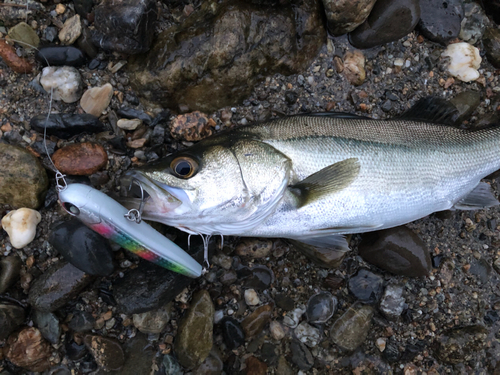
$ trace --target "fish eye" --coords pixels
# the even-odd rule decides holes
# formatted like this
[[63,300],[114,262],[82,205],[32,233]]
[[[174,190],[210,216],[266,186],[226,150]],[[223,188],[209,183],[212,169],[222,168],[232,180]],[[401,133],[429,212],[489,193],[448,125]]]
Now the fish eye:
[[78,216],[80,213],[80,211],[78,207],[68,202],[64,202],[63,204],[63,208],[71,215],[74,216]]
[[192,177],[198,169],[198,165],[194,159],[187,157],[178,157],[173,160],[170,165],[171,169],[177,177],[186,179]]

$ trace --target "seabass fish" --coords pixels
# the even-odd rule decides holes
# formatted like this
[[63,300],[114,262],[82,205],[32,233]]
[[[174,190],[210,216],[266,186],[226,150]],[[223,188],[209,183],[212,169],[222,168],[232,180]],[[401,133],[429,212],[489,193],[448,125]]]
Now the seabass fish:
[[404,224],[438,211],[454,208],[463,209],[482,208],[499,204],[487,185],[479,180],[500,168],[500,127],[494,126],[479,130],[466,130],[436,122],[449,122],[453,114],[446,101],[426,98],[399,119],[379,120],[337,113],[299,115],[234,129],[208,138],[183,151],[170,155],[159,162],[127,173],[129,177],[137,178],[150,196],[144,208],[143,217],[173,226],[192,234],[252,236],[289,238],[318,245],[333,244],[341,248],[347,247],[341,235],[372,231]]

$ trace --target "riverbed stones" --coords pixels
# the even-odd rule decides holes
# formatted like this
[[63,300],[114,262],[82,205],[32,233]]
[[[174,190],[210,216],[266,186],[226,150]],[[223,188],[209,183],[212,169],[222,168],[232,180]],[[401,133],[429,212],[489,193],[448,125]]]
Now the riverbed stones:
[[366,21],[349,34],[349,39],[352,45],[358,48],[363,49],[385,44],[395,41],[405,36],[413,30],[417,24],[420,18],[420,4],[418,0],[378,0],[372,10]]
[[430,0],[420,0],[420,6],[421,12],[420,19],[418,26],[423,36],[432,41],[445,45],[451,40],[457,38],[460,32],[462,20],[464,16],[464,11],[462,3],[460,0],[448,0],[437,2]]
[[[242,100],[252,92],[253,88],[263,77],[276,73],[291,74],[299,72],[308,66],[324,42],[325,32],[316,1],[306,0],[296,7],[286,4],[270,8],[251,4],[206,2],[179,26],[173,26],[160,34],[147,55],[136,57],[130,62],[131,82],[136,92],[141,93],[143,100],[165,107],[176,109],[181,105],[186,106],[191,111],[197,110],[210,112]],[[246,30],[253,30],[250,34]]]
[[356,86],[360,85],[364,82],[366,77],[365,64],[365,57],[363,53],[359,50],[355,50],[353,51],[349,51],[345,54],[344,59],[344,66],[343,73],[348,81],[352,84]]
[[170,319],[170,315],[171,305],[167,304],[159,309],[137,314],[133,314],[133,322],[135,327],[140,331],[144,333],[151,334],[157,334],[161,333],[166,326]]
[[464,82],[469,82],[478,79],[480,75],[478,71],[482,60],[478,49],[470,44],[463,42],[449,45],[441,56],[445,58],[449,59],[446,69],[453,76]]
[[21,45],[25,48],[29,50],[38,48],[40,40],[37,34],[30,25],[24,22],[20,22],[15,26],[9,29],[8,35],[12,39],[17,43]]
[[199,111],[193,111],[195,112],[179,115],[171,122],[170,129],[170,133],[173,138],[188,141],[198,141],[211,135],[212,135],[212,127],[208,117],[203,113]]
[[402,285],[394,284],[389,284],[384,291],[380,304],[380,310],[388,319],[393,320],[397,320],[401,315],[405,307],[405,299],[402,295],[404,290]]
[[109,105],[111,101],[113,94],[113,87],[110,83],[106,83],[106,84],[100,87],[94,87],[89,89],[85,91],[81,98],[80,103],[81,107],[85,112],[94,116],[99,117],[102,113]]
[[240,323],[235,319],[231,317],[225,317],[220,323],[222,330],[223,338],[225,343],[229,350],[235,349],[239,347],[245,343],[245,335],[242,328]]
[[18,305],[7,303],[0,303],[0,340],[4,340],[17,328],[23,323],[26,316],[24,309]]
[[67,19],[64,24],[58,35],[59,39],[63,45],[71,45],[78,39],[81,34],[82,30],[80,15],[77,14]]
[[120,370],[125,362],[125,356],[122,348],[120,344],[117,340],[111,338],[95,335],[86,335],[84,338],[85,345],[91,353],[99,367],[107,372]]
[[48,312],[44,312],[37,310],[35,310],[32,315],[34,324],[39,330],[44,338],[52,344],[56,344],[59,343],[60,338],[62,330],[58,319],[54,313]]
[[55,45],[53,46],[49,46],[43,47],[37,50],[35,54],[36,60],[45,66],[71,66],[75,67],[82,66],[86,60],[84,55],[82,51],[75,47],[71,46],[59,46]]
[[255,310],[244,319],[241,323],[241,325],[245,333],[246,338],[248,339],[260,333],[271,319],[272,316],[273,304],[267,304],[262,306],[261,306]]
[[235,251],[237,255],[257,259],[267,257],[270,253],[273,247],[273,241],[266,239],[261,239],[245,238],[237,245]]
[[6,347],[4,349],[4,354],[7,359],[15,365],[27,370],[35,372],[42,372],[48,369],[51,365],[49,359],[52,354],[50,344],[45,340],[43,338],[39,330],[33,327],[27,327],[17,333],[11,334],[6,343]]
[[19,147],[3,143],[0,143],[0,174],[0,204],[7,204],[13,207],[25,207],[35,209],[39,208],[43,204],[48,186],[48,178],[45,170],[39,160],[27,151]]
[[486,13],[496,24],[500,25],[500,0],[482,0],[481,2],[484,8]]
[[316,346],[319,342],[321,338],[321,333],[319,329],[303,321],[294,329],[294,333],[298,340],[308,346],[312,348]]
[[65,139],[84,133],[98,133],[103,131],[107,128],[101,123],[97,117],[90,114],[77,114],[63,113],[61,114],[50,114],[48,117],[47,114],[43,114],[35,116],[30,120],[30,125],[32,129],[42,134],[46,128],[46,135],[54,135],[61,139]]
[[478,92],[467,90],[469,91],[464,91],[458,94],[453,98],[449,102],[454,105],[457,110],[457,117],[455,123],[459,125],[465,120],[469,119],[470,116],[474,111],[480,104],[481,100],[481,96]]
[[481,39],[486,27],[491,23],[480,5],[474,2],[464,3],[464,13],[465,15],[462,21],[461,26],[459,37],[461,40],[469,43],[474,45]]
[[454,364],[462,363],[471,360],[475,352],[485,348],[488,331],[484,326],[478,325],[469,325],[471,326],[453,328],[445,331],[437,338],[435,351],[440,359],[447,363]]
[[338,302],[336,297],[332,296],[331,292],[321,292],[312,296],[309,300],[307,304],[305,313],[307,318],[307,321],[311,323],[325,323],[332,317],[336,310]]
[[371,326],[371,321],[374,311],[370,305],[365,305],[357,301],[354,305],[350,306],[344,314],[335,321],[330,331],[330,337],[333,343],[346,350],[353,351],[364,342]]
[[36,233],[36,226],[41,220],[41,216],[39,212],[28,208],[21,208],[17,210],[11,211],[1,219],[1,224],[4,230],[8,233],[10,241],[13,247],[17,249],[20,249],[26,246],[34,240]]
[[82,78],[79,72],[75,67],[69,66],[64,66],[56,67],[48,66],[43,68],[39,81],[43,88],[48,94],[52,93],[52,100],[60,100],[66,103],[73,103],[79,100],[83,92]]
[[327,0],[323,0],[323,3],[325,10],[328,23],[328,29],[331,34],[338,36],[352,31],[366,20],[376,1],[376,0]]
[[180,364],[188,369],[193,369],[202,363],[207,357],[212,349],[213,341],[213,329],[214,307],[209,293],[205,290],[201,290],[194,295],[190,307],[179,326],[174,348]]
[[370,304],[374,304],[379,301],[383,291],[383,284],[384,282],[382,277],[366,269],[360,269],[357,273],[350,278],[348,282],[348,288],[351,294],[353,294],[356,299],[364,303]]
[[309,350],[306,345],[299,341],[293,340],[290,345],[290,349],[292,354],[292,361],[300,370],[304,371],[308,371],[313,366],[314,362],[314,358]]
[[288,240],[286,241],[293,245],[294,248],[298,250],[304,255],[316,264],[317,266],[327,268],[338,268],[341,264],[346,255],[345,251],[332,248],[321,247],[315,246],[298,241],[286,239]]
[[53,154],[52,159],[57,169],[62,173],[72,175],[90,175],[100,170],[106,166],[108,159],[106,151],[100,144],[91,142],[82,142],[68,145],[58,150]]
[[495,68],[500,69],[500,30],[496,28],[487,28],[483,36],[483,44],[486,54],[487,59]]
[[16,255],[12,255],[8,256],[4,256],[0,257],[0,294],[5,293],[11,286],[15,284],[19,277],[21,269],[22,263],[21,259]]

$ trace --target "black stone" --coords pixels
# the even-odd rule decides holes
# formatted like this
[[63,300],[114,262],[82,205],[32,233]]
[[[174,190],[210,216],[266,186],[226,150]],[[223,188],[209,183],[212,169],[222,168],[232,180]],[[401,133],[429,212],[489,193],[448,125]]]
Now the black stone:
[[445,45],[451,40],[457,38],[460,32],[462,20],[464,16],[464,11],[462,3],[460,0],[445,0],[441,1],[427,0],[420,0],[421,17],[418,26],[423,36],[432,41]]
[[92,12],[93,4],[93,0],[73,0],[73,2],[75,10],[81,17],[86,18],[88,14]]
[[268,288],[270,284],[274,281],[274,274],[271,269],[263,265],[257,265],[252,268],[242,266],[236,270],[238,278],[244,280],[244,284],[243,284],[245,288],[251,288],[259,290],[263,290]]
[[383,291],[383,278],[365,269],[360,269],[354,276],[349,279],[348,286],[349,291],[353,294],[355,298],[364,303],[371,304],[377,303],[380,299],[382,295]]
[[84,25],[82,28],[82,32],[80,36],[77,40],[76,43],[79,49],[83,51],[90,59],[95,59],[98,54],[98,50],[92,39],[92,34],[88,27]]
[[494,310],[488,310],[485,314],[485,315],[483,319],[486,324],[491,325],[495,323],[500,320],[500,316],[498,312]]
[[2,257],[0,261],[0,294],[5,293],[10,287],[16,283],[19,278],[21,269],[22,263],[21,259],[16,255],[9,255],[11,256]]
[[35,56],[36,60],[44,66],[71,66],[78,67],[84,65],[86,61],[86,59],[82,51],[75,47],[71,46],[46,46],[48,47],[43,47],[37,50]]
[[71,337],[73,335],[66,335],[66,339],[64,343],[64,344],[66,355],[70,360],[77,361],[85,357],[86,354],[88,353],[86,348],[84,344],[83,343],[79,345],[79,344],[74,341]]
[[401,354],[399,351],[397,342],[393,341],[394,340],[389,340],[386,345],[386,347],[383,353],[383,357],[390,363],[394,363],[400,360]]
[[77,268],[90,275],[107,276],[111,274],[114,270],[113,257],[113,252],[107,240],[75,218],[65,222],[59,223],[53,227],[49,236],[49,243],[69,262]]
[[97,69],[100,64],[100,60],[94,58],[89,64],[88,67],[90,70],[94,70]]
[[43,312],[36,310],[33,313],[33,320],[36,326],[40,331],[43,337],[53,344],[58,344],[61,334],[61,327],[57,318],[53,313],[47,312]]
[[275,345],[270,343],[264,343],[261,348],[261,359],[265,362],[272,366],[273,365],[277,362],[278,358],[277,350]]
[[285,294],[277,294],[275,297],[275,301],[277,306],[285,311],[290,311],[294,308],[295,302],[293,299]]
[[4,303],[0,303],[0,340],[4,340],[19,326],[24,322],[25,316],[25,312],[23,308],[17,305]]
[[285,94],[285,100],[288,105],[292,105],[296,103],[298,96],[298,94],[292,91],[286,91]]
[[484,48],[486,53],[486,56],[488,60],[495,68],[500,69],[500,30],[495,28],[488,28],[485,32],[482,39]]
[[98,133],[106,130],[106,127],[101,123],[97,117],[89,114],[64,114],[50,114],[47,121],[47,114],[38,115],[32,118],[30,122],[31,129],[43,134],[45,126],[48,135],[54,135],[60,138],[65,139],[84,133]]
[[151,116],[150,116],[146,113],[143,111],[131,108],[121,108],[117,111],[117,115],[121,117],[121,118],[134,119],[136,118],[141,120],[146,124],[150,124],[152,120]]
[[224,341],[229,350],[232,350],[237,348],[245,343],[245,335],[243,331],[239,322],[235,319],[230,317],[226,317],[221,321],[221,325]]
[[295,340],[290,343],[290,348],[292,355],[292,362],[299,367],[300,370],[307,371],[314,365],[314,359],[311,353],[307,347],[302,343]]
[[83,311],[77,311],[73,313],[73,316],[68,325],[70,329],[76,332],[84,332],[89,331],[93,329],[95,324],[95,318],[90,313]]

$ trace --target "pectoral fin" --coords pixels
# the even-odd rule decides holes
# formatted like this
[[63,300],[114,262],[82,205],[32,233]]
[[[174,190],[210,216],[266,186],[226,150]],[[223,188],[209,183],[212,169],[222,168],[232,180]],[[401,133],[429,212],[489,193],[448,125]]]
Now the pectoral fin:
[[289,188],[298,198],[298,208],[299,208],[318,200],[328,195],[339,191],[350,185],[359,174],[360,169],[360,165],[357,158],[350,158],[324,168]]
[[491,189],[490,185],[484,182],[480,182],[470,193],[452,206],[456,209],[467,210],[481,209],[494,206],[500,204],[500,202],[495,198],[494,194]]

